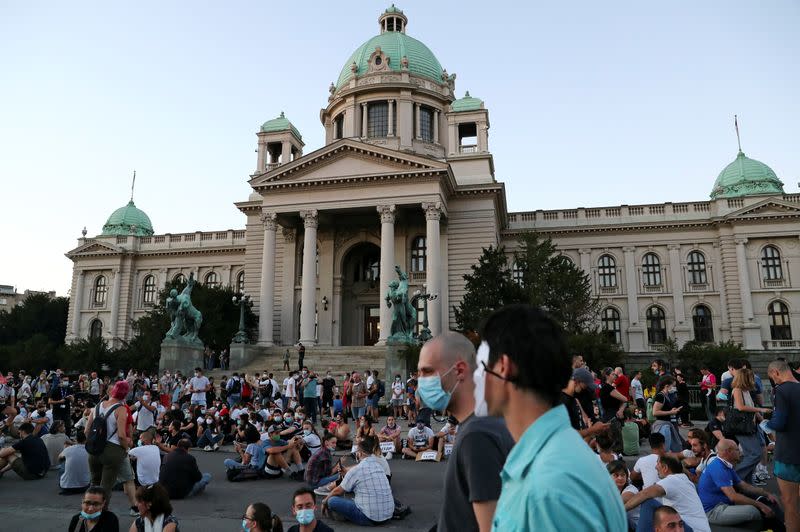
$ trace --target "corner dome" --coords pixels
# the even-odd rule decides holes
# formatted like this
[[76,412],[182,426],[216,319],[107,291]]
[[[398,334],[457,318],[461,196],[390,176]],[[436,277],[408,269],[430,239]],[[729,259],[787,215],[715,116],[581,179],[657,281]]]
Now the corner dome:
[[484,103],[481,99],[473,97],[470,95],[469,91],[466,91],[465,96],[452,102],[451,106],[452,112],[459,112],[479,110],[483,108]]
[[142,236],[152,236],[154,233],[150,219],[145,212],[137,208],[132,199],[127,205],[114,211],[108,219],[103,227],[101,236],[121,235]]
[[[339,91],[354,75],[361,76],[368,72],[369,66],[368,61],[377,48],[387,57],[389,70],[396,72],[406,70],[410,73],[433,81],[441,85],[443,72],[442,66],[431,50],[425,44],[405,34],[405,23],[407,19],[403,12],[392,4],[380,17],[381,33],[368,40],[356,49],[345,63],[335,84],[335,89]],[[399,19],[393,25],[383,22],[388,18]],[[407,59],[407,69],[403,68],[403,58]]]
[[291,131],[296,136],[298,140],[303,140],[299,132],[285,116],[284,112],[282,111],[279,116],[263,123],[260,129],[261,132],[270,132]]
[[743,196],[765,194],[784,194],[783,184],[772,169],[762,162],[746,157],[743,152],[739,151],[735,160],[726,166],[717,177],[710,195],[712,199],[741,197]]

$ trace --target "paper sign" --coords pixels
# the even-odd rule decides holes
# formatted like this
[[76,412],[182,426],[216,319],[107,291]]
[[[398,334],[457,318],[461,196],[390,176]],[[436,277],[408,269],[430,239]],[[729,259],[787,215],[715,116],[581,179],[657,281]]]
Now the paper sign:
[[417,461],[437,461],[438,457],[438,451],[424,451],[426,452],[419,453],[417,457]]
[[444,447],[444,456],[449,456],[452,454],[453,448],[453,444],[445,444]]
[[395,446],[394,442],[390,441],[386,442],[381,442],[380,445],[380,449],[382,454],[392,452],[392,454],[395,450]]

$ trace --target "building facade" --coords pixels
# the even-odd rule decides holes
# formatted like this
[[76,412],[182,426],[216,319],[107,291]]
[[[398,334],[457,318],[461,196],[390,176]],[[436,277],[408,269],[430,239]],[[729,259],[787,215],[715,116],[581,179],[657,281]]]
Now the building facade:
[[796,348],[793,332],[800,328],[798,282],[800,194],[784,194],[780,180],[769,167],[740,153],[719,175],[708,201],[508,213],[504,185],[496,180],[488,139],[489,115],[483,101],[468,94],[456,99],[454,79],[424,44],[406,34],[407,16],[393,6],[379,16],[379,33],[354,51],[329,89],[327,106],[319,112],[326,139],[323,147],[306,154],[301,134],[283,114],[264,123],[257,134],[257,164],[248,181],[253,190],[248,199],[236,204],[244,219],[244,229],[155,235],[149,217],[131,202],[112,214],[99,236],[81,239],[67,255],[74,263],[67,340],[99,335],[113,344],[131,338],[131,324],[156,302],[158,291],[168,281],[193,272],[200,283],[229,285],[253,298],[259,318],[259,345],[380,345],[390,333],[391,312],[384,302],[396,265],[408,273],[411,291],[425,290],[439,297],[428,304],[428,320],[433,334],[455,326],[453,310],[465,292],[463,277],[488,245],[502,245],[513,254],[520,234],[531,230],[553,239],[560,251],[591,276],[594,291],[602,303],[601,324],[630,353],[653,351],[667,339],[711,341],[734,340],[753,350]]

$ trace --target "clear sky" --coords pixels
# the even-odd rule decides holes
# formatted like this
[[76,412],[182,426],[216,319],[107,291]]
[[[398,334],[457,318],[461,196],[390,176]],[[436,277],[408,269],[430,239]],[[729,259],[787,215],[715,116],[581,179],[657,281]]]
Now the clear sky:
[[[151,216],[156,233],[242,228],[245,220],[232,203],[248,198],[247,178],[256,165],[256,135],[260,124],[284,111],[304,137],[307,153],[322,146],[324,138],[318,110],[327,104],[328,88],[354,49],[378,32],[377,18],[389,2],[362,1],[312,2],[243,1],[31,2],[0,2],[0,283],[23,289],[69,290],[72,263],[66,257],[85,225],[90,236],[99,234],[108,215],[129,200],[131,172],[137,170],[135,203]],[[797,1],[541,2],[397,1],[409,18],[408,33],[428,45],[449,73],[457,73],[456,89],[483,98],[490,113],[490,149],[494,155],[497,179],[506,183],[509,208],[514,211],[707,199],[716,175],[737,154],[732,114],[739,114],[744,152],[772,166],[789,192],[797,192],[800,173],[798,142],[800,78],[800,5]]]

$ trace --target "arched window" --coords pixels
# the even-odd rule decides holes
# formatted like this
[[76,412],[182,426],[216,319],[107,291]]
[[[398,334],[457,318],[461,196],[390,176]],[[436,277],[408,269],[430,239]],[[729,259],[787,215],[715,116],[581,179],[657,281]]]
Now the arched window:
[[694,339],[698,342],[713,342],[714,340],[712,316],[710,309],[704,305],[697,305],[694,309],[692,319],[693,319]]
[[524,273],[522,269],[518,263],[514,262],[512,265],[511,273],[512,277],[512,281],[520,286],[524,286]]
[[704,254],[699,251],[691,251],[688,256],[687,268],[688,268],[689,283],[693,285],[702,285],[707,284],[706,263]]
[[173,278],[173,283],[176,284],[185,284],[186,282],[186,277],[181,273],[177,273]]
[[610,341],[616,344],[621,344],[621,332],[620,315],[617,309],[611,307],[607,307],[602,312],[601,317],[602,329],[607,334]]
[[107,286],[107,281],[105,276],[101,275],[95,279],[94,286],[93,302],[94,306],[101,307],[105,305],[106,301],[108,287]]
[[780,280],[783,278],[782,274],[782,270],[780,252],[775,246],[769,245],[763,248],[761,255],[761,260],[763,276],[764,280]]
[[212,271],[205,275],[205,280],[204,284],[209,288],[215,288],[219,286],[219,277],[217,273]]
[[768,305],[768,311],[770,326],[771,340],[792,340],[789,310],[786,304],[780,301],[774,301]]
[[242,271],[237,274],[236,279],[236,291],[239,295],[244,293],[244,285],[245,273],[246,272]]
[[655,287],[662,285],[660,261],[657,255],[653,253],[648,253],[644,255],[642,263],[643,283],[646,286],[650,286]]
[[646,316],[648,343],[651,345],[659,345],[665,343],[667,337],[666,330],[666,323],[664,310],[656,306],[652,306],[647,309]]
[[617,286],[616,264],[614,258],[609,255],[602,255],[598,262],[598,276],[601,289],[602,288],[612,288]]
[[89,339],[98,339],[102,337],[103,327],[102,321],[95,319],[91,322],[90,326]]
[[148,275],[144,278],[143,285],[142,301],[144,305],[154,305],[155,303],[157,293],[156,278],[152,275]]
[[422,236],[418,236],[413,239],[411,249],[411,272],[422,272],[426,271],[426,237]]

